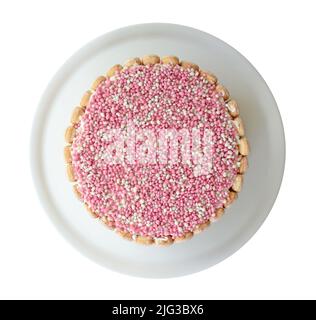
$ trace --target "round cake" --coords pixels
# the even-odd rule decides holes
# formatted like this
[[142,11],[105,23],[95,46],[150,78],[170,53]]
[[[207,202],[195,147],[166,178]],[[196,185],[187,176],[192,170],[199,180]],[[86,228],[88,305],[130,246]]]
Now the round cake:
[[124,66],[116,65],[109,70],[105,76],[100,76],[83,96],[79,106],[74,109],[71,119],[71,125],[66,129],[65,138],[67,143],[64,152],[69,180],[73,183],[73,189],[93,217],[99,220],[125,238],[144,244],[152,244],[167,245],[190,238],[204,229],[223,214],[225,209],[237,198],[237,193],[241,191],[243,176],[248,166],[247,157],[249,150],[243,124],[236,101],[230,98],[227,89],[219,83],[213,74],[201,70],[198,65],[171,56],[160,58],[154,54],[141,59],[137,58],[127,61]]

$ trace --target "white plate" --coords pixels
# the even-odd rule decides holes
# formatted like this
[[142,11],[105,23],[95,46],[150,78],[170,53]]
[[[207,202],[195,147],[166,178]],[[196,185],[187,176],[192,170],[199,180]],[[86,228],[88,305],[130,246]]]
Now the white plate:
[[[183,26],[167,24],[147,24],[132,26],[117,30],[104,35],[86,45],[68,60],[57,73],[48,86],[41,100],[34,122],[31,147],[31,164],[35,185],[41,202],[55,226],[79,251],[96,262],[113,270],[132,275],[146,277],[172,277],[185,275],[205,269],[230,256],[249,240],[266,218],[274,203],[282,180],[285,157],[285,141],[282,123],[276,103],[265,81],[250,63],[237,51],[222,41],[206,33]],[[250,166],[245,178],[243,190],[238,199],[219,222],[213,225],[206,231],[189,241],[166,248],[152,246],[146,247],[124,240],[89,217],[81,203],[76,200],[66,176],[63,157],[64,131],[68,124],[72,108],[76,106],[83,93],[98,75],[103,73],[114,64],[122,62],[131,57],[149,54],[176,55],[186,60],[190,60],[215,73],[223,84],[228,87],[232,95],[239,103],[251,147]]]

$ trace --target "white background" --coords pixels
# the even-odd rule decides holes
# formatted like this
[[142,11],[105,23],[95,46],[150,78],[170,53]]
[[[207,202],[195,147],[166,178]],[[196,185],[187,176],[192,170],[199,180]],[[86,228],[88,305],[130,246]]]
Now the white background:
[[[136,1],[77,1],[2,1],[0,5],[0,72],[1,98],[0,131],[1,135],[0,180],[1,207],[0,226],[0,299],[7,299],[167,299],[269,299],[316,298],[316,251],[315,166],[316,111],[315,98],[316,85],[315,6],[314,1],[198,1]],[[39,203],[32,183],[29,166],[29,155],[30,133],[33,117],[40,97],[50,79],[66,59],[88,41],[104,33],[123,26],[144,22],[167,22],[183,24],[209,32],[230,44],[248,58],[266,80],[276,99],[284,122],[287,144],[287,157],[285,174],[280,194],[270,215],[256,235],[240,250],[222,263],[200,273],[180,278],[161,280],[139,279],[111,272],[93,263],[72,248],[57,232],[45,214]]]

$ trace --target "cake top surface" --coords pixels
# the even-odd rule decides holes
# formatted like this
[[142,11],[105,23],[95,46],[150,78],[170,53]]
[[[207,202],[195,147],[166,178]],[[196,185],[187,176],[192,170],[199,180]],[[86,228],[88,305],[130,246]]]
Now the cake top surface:
[[238,135],[222,96],[215,90],[215,86],[193,69],[186,69],[178,65],[156,64],[154,65],[139,65],[124,69],[99,84],[78,124],[72,146],[72,155],[74,172],[83,201],[100,217],[106,217],[110,224],[119,231],[142,236],[157,238],[171,237],[177,238],[195,230],[196,227],[216,217],[217,209],[222,208],[237,174],[238,152]]

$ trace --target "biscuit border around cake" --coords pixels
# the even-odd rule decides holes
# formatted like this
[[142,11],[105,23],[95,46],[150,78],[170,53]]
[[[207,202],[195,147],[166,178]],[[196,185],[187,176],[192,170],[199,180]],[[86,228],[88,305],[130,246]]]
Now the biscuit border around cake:
[[220,218],[228,207],[236,200],[243,184],[243,177],[248,168],[249,143],[245,135],[245,131],[243,123],[241,119],[237,102],[231,98],[229,92],[224,86],[219,83],[217,78],[214,74],[204,71],[196,64],[185,60],[181,61],[177,56],[165,56],[161,58],[157,55],[146,55],[141,58],[137,57],[127,60],[124,65],[117,64],[111,67],[105,74],[98,77],[93,82],[88,90],[83,95],[79,104],[74,108],[70,119],[70,123],[65,132],[65,138],[66,144],[64,147],[64,155],[68,179],[72,184],[73,192],[79,200],[83,201],[77,184],[73,169],[71,155],[71,148],[75,134],[75,125],[78,124],[88,105],[91,97],[101,83],[114,76],[122,70],[138,65],[145,65],[164,64],[179,65],[184,68],[196,71],[210,83],[215,86],[216,90],[223,98],[228,111],[237,129],[239,145],[239,160],[237,163],[239,167],[238,173],[232,186],[229,191],[229,194],[222,207],[215,210],[215,217],[209,219],[196,227],[195,231],[189,232],[180,237],[172,238],[170,235],[162,238],[156,238],[138,235],[133,235],[127,232],[116,230],[113,222],[106,216],[99,217],[97,213],[93,212],[85,202],[85,207],[92,218],[97,219],[109,228],[113,230],[124,239],[145,245],[152,245],[167,246],[190,239],[195,235],[203,231]]

